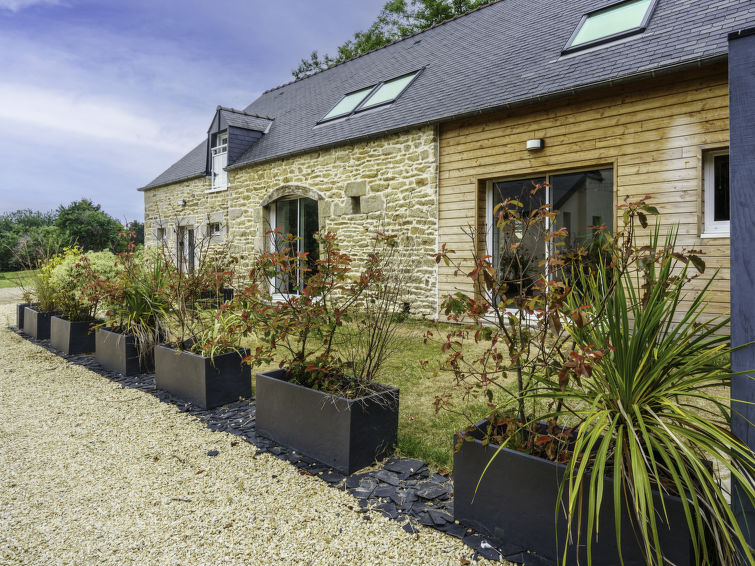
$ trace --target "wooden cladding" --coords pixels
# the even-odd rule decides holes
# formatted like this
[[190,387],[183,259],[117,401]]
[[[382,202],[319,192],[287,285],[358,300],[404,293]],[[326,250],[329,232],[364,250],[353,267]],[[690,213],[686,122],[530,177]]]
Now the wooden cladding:
[[[703,202],[702,158],[706,150],[729,147],[727,66],[723,63],[665,77],[641,81],[570,96],[547,102],[443,124],[439,130],[439,241],[455,251],[458,258],[470,258],[473,243],[464,231],[485,229],[486,180],[513,179],[580,169],[614,167],[614,204],[619,205],[625,197],[636,198],[651,194],[651,203],[661,211],[660,221],[665,225],[679,224],[678,244],[682,247],[702,250],[711,276],[714,269],[721,269],[712,286],[710,313],[720,313],[729,311],[729,237],[701,238]],[[471,292],[471,284],[441,264],[439,272],[440,297],[459,290]],[[538,151],[526,151],[526,140],[543,137],[546,148]]]

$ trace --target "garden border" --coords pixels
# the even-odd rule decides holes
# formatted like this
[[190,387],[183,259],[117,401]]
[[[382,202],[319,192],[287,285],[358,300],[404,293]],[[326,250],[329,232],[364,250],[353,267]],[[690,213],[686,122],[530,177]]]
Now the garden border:
[[356,498],[364,520],[370,521],[370,512],[378,512],[391,519],[403,523],[402,528],[409,534],[418,533],[417,525],[423,525],[456,537],[475,551],[474,559],[481,557],[496,561],[506,561],[533,566],[555,566],[555,562],[530,552],[518,545],[494,540],[454,521],[453,516],[453,481],[448,477],[431,473],[423,461],[413,459],[390,457],[368,471],[347,476],[327,466],[256,434],[256,408],[254,400],[243,400],[213,409],[202,409],[189,402],[183,401],[156,387],[154,373],[139,373],[126,376],[107,369],[98,363],[94,355],[86,354],[67,355],[54,348],[47,339],[41,340],[25,334],[14,326],[8,326],[18,336],[57,355],[71,363],[82,366],[122,386],[146,392],[165,402],[173,403],[180,411],[192,415],[211,430],[228,432],[258,447],[254,457],[267,453],[293,464],[302,474],[319,478],[333,488],[348,492]]

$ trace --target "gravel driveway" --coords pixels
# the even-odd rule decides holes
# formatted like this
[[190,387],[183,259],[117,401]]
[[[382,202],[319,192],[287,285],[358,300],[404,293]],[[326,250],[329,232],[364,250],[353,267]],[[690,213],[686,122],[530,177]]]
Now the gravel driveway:
[[82,367],[73,365],[6,330],[14,315],[11,304],[0,307],[0,564],[308,564],[462,564],[471,559],[473,551],[448,535],[424,527],[416,534],[407,534],[400,525],[376,513],[363,514],[352,495],[330,488],[322,481],[300,474],[296,468],[265,453],[255,458],[255,447],[224,432],[213,432],[189,416],[147,394],[123,388]]

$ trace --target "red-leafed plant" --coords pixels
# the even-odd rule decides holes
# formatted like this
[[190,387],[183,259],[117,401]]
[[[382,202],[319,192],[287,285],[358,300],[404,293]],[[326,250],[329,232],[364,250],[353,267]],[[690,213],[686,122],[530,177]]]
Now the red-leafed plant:
[[[381,234],[375,236],[375,245],[358,266],[351,256],[340,251],[335,233],[316,233],[315,239],[319,247],[319,257],[313,260],[308,253],[297,251],[297,237],[282,233],[279,228],[267,234],[276,244],[273,250],[263,252],[257,257],[250,275],[252,284],[239,294],[240,318],[249,330],[257,335],[259,343],[247,361],[257,365],[278,361],[280,367],[285,368],[292,381],[316,389],[352,398],[358,397],[376,390],[372,382],[391,351],[390,344],[402,304],[395,271],[388,269],[397,249],[395,238]],[[368,320],[369,334],[364,341],[350,339],[349,334],[361,331],[358,323]]]

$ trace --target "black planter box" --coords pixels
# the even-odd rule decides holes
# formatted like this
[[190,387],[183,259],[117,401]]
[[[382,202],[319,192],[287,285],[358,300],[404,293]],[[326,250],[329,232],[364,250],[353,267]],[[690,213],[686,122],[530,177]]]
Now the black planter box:
[[345,474],[350,474],[372,463],[391,452],[396,443],[398,423],[399,389],[382,385],[386,390],[362,398],[351,400],[318,391],[287,381],[284,369],[257,374],[255,395],[256,399],[256,427],[257,433],[332,467]]
[[30,303],[21,303],[17,304],[16,315],[16,328],[22,332],[24,328],[24,312],[26,307],[30,306]]
[[43,339],[50,339],[51,319],[53,316],[58,314],[56,311],[46,312],[36,310],[36,308],[31,306],[24,307],[23,324],[23,332],[31,337],[42,340]]
[[98,321],[87,320],[83,321],[70,321],[58,316],[53,316],[51,320],[50,340],[51,345],[65,354],[70,355],[95,352],[95,334],[93,331],[93,327],[98,324]]
[[[561,565],[566,539],[566,520],[563,510],[567,504],[567,493],[562,494],[562,504],[557,525],[555,517],[559,486],[566,469],[564,465],[506,448],[501,448],[480,481],[483,471],[499,447],[492,444],[483,446],[480,432],[472,442],[466,441],[454,456],[454,516],[461,524],[471,527],[498,542],[518,545]],[[694,553],[680,498],[670,496],[663,496],[671,529],[662,523],[662,516],[657,516],[659,536],[666,556],[677,566],[694,566]],[[619,564],[614,522],[613,481],[606,479],[599,520],[599,541],[592,540],[592,564]],[[629,518],[625,513],[621,525],[622,554],[625,566],[646,566],[635,540]],[[567,553],[567,565],[587,564],[586,541],[586,519],[584,516],[578,563],[576,552],[576,526]],[[660,509],[660,494],[655,499],[656,510]],[[587,497],[583,497],[583,510],[587,511]],[[476,427],[484,427],[488,421],[482,421]],[[481,485],[474,494],[479,480]]]
[[202,356],[186,351],[180,351],[166,346],[158,345],[155,349],[155,383],[157,387],[166,391],[183,400],[189,401],[204,409],[214,408],[237,400],[241,397],[250,398],[252,394],[250,367],[241,361],[248,352],[241,354],[234,352],[215,356],[211,358]]
[[95,333],[95,357],[99,364],[112,371],[125,375],[132,375],[152,371],[154,366],[150,361],[142,362],[139,358],[134,339],[132,336],[111,331],[100,327]]

